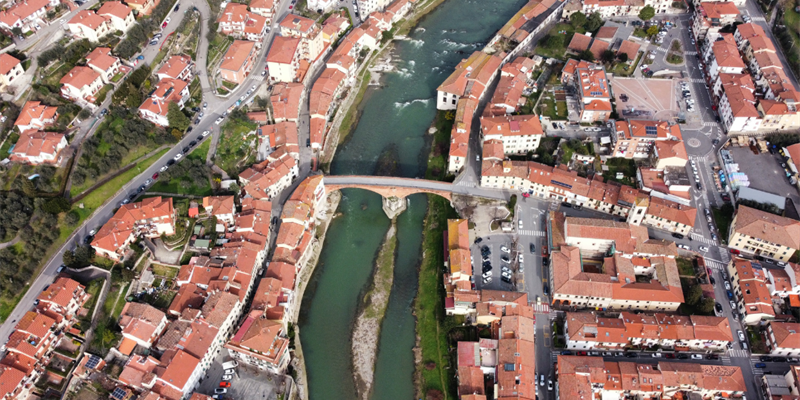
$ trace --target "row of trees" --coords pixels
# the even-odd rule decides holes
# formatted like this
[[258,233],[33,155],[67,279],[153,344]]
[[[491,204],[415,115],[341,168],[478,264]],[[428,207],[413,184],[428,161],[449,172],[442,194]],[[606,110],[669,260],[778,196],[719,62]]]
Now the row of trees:
[[87,39],[83,39],[74,42],[67,46],[66,47],[59,43],[57,43],[40,54],[37,58],[37,60],[39,67],[43,68],[55,60],[59,60],[66,64],[75,65],[90,52],[95,48]]
[[160,174],[159,181],[169,182],[177,179],[179,184],[183,189],[187,189],[194,185],[196,187],[202,187],[208,184],[208,178],[211,173],[210,167],[206,165],[205,160],[194,158],[190,158],[180,163],[176,163],[166,171]]

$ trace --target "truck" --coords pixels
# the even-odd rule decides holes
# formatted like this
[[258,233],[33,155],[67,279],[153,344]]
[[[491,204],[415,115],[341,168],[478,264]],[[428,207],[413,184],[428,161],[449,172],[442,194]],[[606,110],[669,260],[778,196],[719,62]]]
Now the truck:
[[234,360],[231,361],[223,362],[223,364],[222,365],[224,370],[233,369],[237,367],[239,363]]

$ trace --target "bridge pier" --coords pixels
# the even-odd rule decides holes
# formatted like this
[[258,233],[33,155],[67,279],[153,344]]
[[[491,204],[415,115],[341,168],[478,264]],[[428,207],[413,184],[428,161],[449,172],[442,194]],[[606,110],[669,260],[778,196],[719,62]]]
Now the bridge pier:
[[406,199],[394,196],[388,197],[382,197],[382,207],[384,211],[387,215],[389,219],[393,219],[407,209],[407,203]]

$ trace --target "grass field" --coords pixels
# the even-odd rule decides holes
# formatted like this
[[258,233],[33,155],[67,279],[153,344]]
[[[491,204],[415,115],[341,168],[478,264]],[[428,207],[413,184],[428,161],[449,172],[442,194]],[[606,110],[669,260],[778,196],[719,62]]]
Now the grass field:
[[256,136],[249,136],[245,138],[244,135],[256,129],[257,125],[251,122],[229,120],[224,126],[218,145],[215,157],[215,164],[232,176],[236,176],[240,172],[241,166],[252,164],[255,159],[255,149],[249,144],[256,140]]
[[564,35],[563,45],[556,47],[548,47],[544,44],[544,40],[540,41],[540,43],[534,50],[534,54],[540,55],[561,60],[565,60],[565,55],[567,48],[575,33],[585,33],[585,29],[581,28],[575,29],[572,25],[565,23],[558,23],[548,33],[548,35]]

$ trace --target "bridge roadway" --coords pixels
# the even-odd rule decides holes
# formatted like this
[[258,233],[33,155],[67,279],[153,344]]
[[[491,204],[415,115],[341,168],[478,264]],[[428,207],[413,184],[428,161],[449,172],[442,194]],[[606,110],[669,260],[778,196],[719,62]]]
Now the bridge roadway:
[[375,192],[385,197],[394,196],[403,198],[410,194],[421,193],[436,193],[451,200],[450,194],[454,194],[506,200],[519,191],[501,189],[484,188],[477,186],[464,186],[446,182],[409,178],[381,176],[333,176],[329,175],[324,177],[324,184],[330,191],[345,188],[359,188]]

